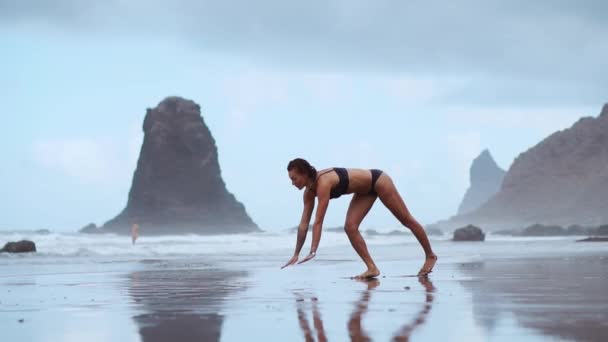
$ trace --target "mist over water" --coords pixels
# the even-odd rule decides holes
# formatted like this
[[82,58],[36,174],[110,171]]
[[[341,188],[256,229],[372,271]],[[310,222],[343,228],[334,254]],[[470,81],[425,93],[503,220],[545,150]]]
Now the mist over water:
[[[99,235],[92,235],[76,233],[27,234],[21,233],[0,233],[0,242],[16,241],[26,239],[35,241],[38,252],[31,257],[87,257],[104,256],[127,257],[184,256],[207,255],[254,254],[260,252],[273,252],[280,251],[291,252],[296,241],[296,233],[262,233],[219,235],[184,235],[142,236],[132,245],[130,236],[109,234]],[[350,245],[345,233],[329,232],[324,232],[322,239],[324,248]],[[403,243],[414,240],[413,236],[405,235],[401,236],[376,236],[367,238],[375,244],[388,244]],[[310,231],[307,242],[311,239]]]
[[[264,232],[260,233],[223,235],[186,235],[140,236],[136,243],[132,244],[130,236],[109,234],[95,235],[76,233],[55,233],[45,234],[17,232],[0,232],[0,244],[24,239],[36,242],[37,253],[21,255],[0,254],[0,259],[27,260],[75,259],[88,260],[136,260],[144,258],[221,257],[247,255],[292,255],[296,240],[296,234],[287,232],[275,233]],[[483,253],[519,256],[526,253],[549,253],[554,250],[551,246],[551,240],[560,244],[563,252],[573,249],[588,248],[586,244],[575,244],[575,240],[581,238],[576,236],[556,237],[516,237],[487,234],[485,243],[453,243],[451,233],[440,236],[430,236],[431,240],[437,248],[443,249],[450,255],[469,255]],[[403,249],[403,255],[418,256],[420,249],[413,234],[393,235],[367,235],[364,231],[363,235],[372,251],[374,246],[392,246]],[[323,232],[319,251],[321,256],[336,249],[350,248],[350,242],[344,232]],[[312,235],[310,230],[301,254],[308,252]]]

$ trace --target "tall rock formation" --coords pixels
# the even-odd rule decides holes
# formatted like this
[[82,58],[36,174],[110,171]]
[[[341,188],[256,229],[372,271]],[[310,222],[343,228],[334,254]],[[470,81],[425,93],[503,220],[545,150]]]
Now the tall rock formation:
[[131,187],[126,208],[102,227],[101,231],[125,234],[129,234],[132,223],[138,222],[140,234],[174,234],[185,233],[208,234],[253,232],[260,230],[247,214],[244,207],[232,194],[227,191],[221,174],[215,142],[201,115],[200,106],[192,101],[176,97],[167,97],[155,109],[148,109],[143,123],[144,139]]
[[566,226],[576,224],[586,226],[596,226],[608,223],[608,104],[605,104],[599,117],[583,117],[570,128],[556,132],[516,158],[504,178],[500,191],[477,210],[437,223],[441,228],[453,228],[468,224],[475,224],[487,229],[522,228],[535,223]]
[[486,148],[478,157],[474,159],[470,171],[470,186],[467,190],[461,203],[458,209],[458,214],[463,214],[478,208],[499,191],[506,172],[498,166],[488,150]]

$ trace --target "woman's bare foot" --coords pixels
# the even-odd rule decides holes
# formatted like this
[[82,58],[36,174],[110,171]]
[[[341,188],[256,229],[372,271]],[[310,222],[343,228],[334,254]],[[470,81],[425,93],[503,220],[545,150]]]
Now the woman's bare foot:
[[437,256],[433,254],[434,255],[427,256],[424,264],[418,273],[418,276],[425,276],[432,272],[432,270],[437,260]]
[[354,277],[354,279],[370,279],[378,277],[380,275],[380,271],[375,267],[371,268],[370,268],[365,272],[359,275]]

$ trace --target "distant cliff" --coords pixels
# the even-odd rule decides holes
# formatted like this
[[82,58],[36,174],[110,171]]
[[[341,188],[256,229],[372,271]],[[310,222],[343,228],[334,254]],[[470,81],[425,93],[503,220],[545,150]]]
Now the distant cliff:
[[516,158],[504,178],[500,191],[479,208],[469,213],[459,215],[438,223],[441,228],[452,228],[468,224],[472,224],[491,229],[516,227],[521,228],[535,223],[566,226],[576,224],[587,226],[597,226],[608,223],[608,104],[606,104],[598,117],[583,117],[570,128],[556,132]]
[[467,190],[461,203],[458,209],[458,214],[463,214],[474,210],[478,208],[499,191],[506,172],[498,166],[488,150],[484,150],[478,157],[474,159],[470,171],[470,186]]
[[227,191],[221,174],[215,141],[201,116],[200,106],[192,101],[176,97],[167,97],[155,109],[148,109],[143,123],[144,139],[129,193],[126,208],[119,214],[101,227],[101,231],[128,234],[132,223],[137,222],[140,227],[139,234],[170,234],[189,233],[204,234],[235,233],[259,231],[257,226],[248,215],[244,207],[232,194]]

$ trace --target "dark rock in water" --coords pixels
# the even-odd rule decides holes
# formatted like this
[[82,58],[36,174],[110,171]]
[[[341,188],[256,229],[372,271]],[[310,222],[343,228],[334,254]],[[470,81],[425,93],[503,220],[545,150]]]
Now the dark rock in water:
[[485,241],[485,235],[481,229],[475,226],[471,225],[467,225],[466,227],[460,228],[455,230],[453,236],[453,241]]
[[34,231],[34,233],[42,235],[47,235],[51,233],[50,230],[46,229],[41,229]]
[[[299,226],[295,226],[293,227],[292,227],[288,229],[289,233],[297,233],[299,228]],[[309,230],[309,232],[312,227],[310,224],[308,227]]]
[[[324,227],[322,228],[323,232],[344,232],[344,227],[342,226],[337,226],[335,227]],[[289,228],[289,232],[292,233],[297,233],[299,228],[300,227],[297,226]],[[308,230],[310,233],[312,230],[312,225],[309,225]]]
[[344,232],[344,227],[342,226],[335,226],[337,227],[333,227],[323,228],[323,231],[330,232]]
[[93,234],[97,234],[104,233],[101,229],[96,226],[96,224],[92,223],[90,223],[78,231],[81,233]]
[[34,242],[27,240],[21,240],[23,241],[14,242],[10,242],[6,243],[4,247],[0,249],[0,253],[4,252],[11,253],[17,253],[36,252],[36,247]]
[[608,237],[588,237],[590,238],[580,239],[582,240],[577,240],[577,242],[608,242]]
[[600,226],[596,229],[592,229],[590,233],[590,235],[594,235],[596,236],[592,236],[585,239],[577,240],[577,242],[608,242],[608,225],[604,225]]
[[130,235],[132,223],[138,222],[140,235],[177,234],[181,233],[212,234],[242,233],[260,231],[247,213],[244,206],[228,191],[222,178],[215,141],[202,117],[199,105],[192,101],[177,97],[167,97],[155,109],[148,109],[143,124],[144,138],[128,198],[127,206],[120,214],[103,225],[102,231]]
[[405,230],[393,230],[389,232],[383,233],[379,232],[374,229],[368,229],[364,231],[367,236],[399,236],[408,235],[408,232]]
[[539,224],[535,224],[524,229],[521,235],[524,236],[561,236],[568,235],[566,230],[562,227],[554,225],[555,226],[547,226]]
[[425,231],[428,236],[441,236],[443,235],[443,231],[441,229],[433,227],[427,227],[429,228],[425,228]]
[[599,226],[594,234],[597,235],[602,235],[600,236],[608,235],[608,225],[601,225],[603,226]]
[[488,150],[486,148],[478,157],[474,159],[470,169],[470,186],[467,190],[461,203],[458,209],[458,214],[466,213],[474,210],[478,208],[499,191],[506,172],[498,166]]
[[592,232],[587,228],[583,227],[579,225],[572,225],[568,227],[567,226],[566,231],[567,235],[588,235]]
[[493,232],[492,234],[499,235],[505,235],[512,236],[519,235],[522,233],[518,231],[513,229],[501,229],[503,230],[498,230]]
[[[288,228],[288,232],[291,233],[297,233],[297,232],[299,228],[298,226],[293,226],[295,227]],[[309,227],[310,229],[310,226]]]

